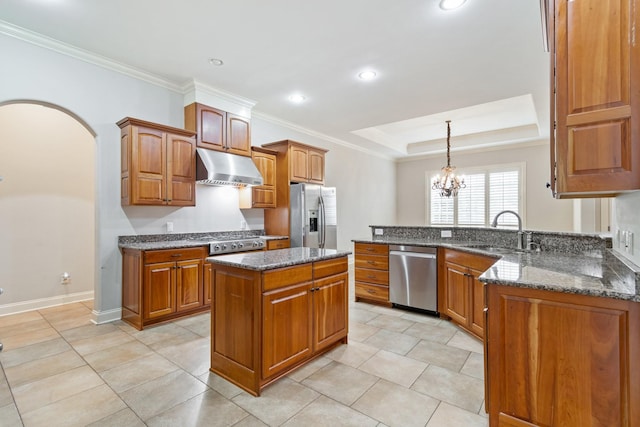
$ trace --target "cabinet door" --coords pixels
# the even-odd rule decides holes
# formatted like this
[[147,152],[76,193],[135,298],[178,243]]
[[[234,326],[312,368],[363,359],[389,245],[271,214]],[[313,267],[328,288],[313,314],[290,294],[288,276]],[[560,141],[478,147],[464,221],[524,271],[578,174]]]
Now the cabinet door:
[[175,299],[175,276],[176,266],[175,262],[165,262],[163,263],[145,264],[144,269],[143,287],[144,301],[143,318],[147,320],[171,314],[176,311]]
[[167,134],[167,204],[177,206],[195,206],[195,139],[171,134]]
[[263,185],[261,186],[252,187],[252,207],[257,208],[276,208],[276,156],[269,154],[255,151],[251,153],[253,161],[263,178]]
[[250,130],[250,120],[231,113],[227,113],[227,124],[226,149],[231,153],[246,156],[251,156]]
[[166,178],[166,137],[162,131],[142,127],[132,126],[131,132],[132,136],[133,152],[131,158],[132,162],[130,176],[132,184],[131,204],[144,205],[162,205],[167,203],[166,190],[167,183]]
[[325,156],[323,152],[308,150],[308,178],[309,182],[317,184],[324,184],[324,158]]
[[307,149],[293,145],[290,148],[289,154],[290,180],[292,182],[308,182],[308,154]]
[[484,308],[485,304],[484,291],[484,284],[477,278],[484,272],[479,270],[469,269],[471,276],[469,279],[471,282],[470,288],[471,294],[471,307],[469,319],[469,327],[471,331],[481,338],[484,338]]
[[557,122],[555,155],[557,163],[557,193],[561,198],[563,194],[580,193],[614,194],[618,191],[640,189],[640,120],[637,120],[640,107],[640,82],[638,78],[640,59],[640,49],[635,48],[634,1],[626,0],[591,0],[569,1],[555,1],[556,106]]
[[312,312],[311,283],[309,282],[263,293],[263,358],[262,377],[266,379],[292,366],[310,356],[312,349]]
[[446,280],[445,289],[445,307],[446,315],[450,316],[452,320],[463,326],[467,327],[469,320],[469,282],[467,268],[450,263],[445,263]]
[[177,297],[176,308],[177,311],[182,311],[200,307],[203,303],[202,274],[202,260],[189,260],[185,261],[180,261],[176,263],[177,267],[176,280],[176,293]]
[[208,262],[203,262],[203,305],[210,305],[212,301],[211,297],[212,293],[212,264]]
[[347,293],[348,279],[348,275],[345,273],[314,281],[313,304],[314,330],[314,351],[319,351],[343,338],[347,336],[348,324],[348,298]]
[[[224,150],[226,134],[226,128],[227,124],[225,112],[202,104],[196,104],[196,120],[197,142],[198,147],[206,148],[220,151]],[[191,126],[186,128],[192,128]]]
[[635,363],[633,345],[638,330],[629,330],[638,317],[628,310],[630,303],[624,301],[494,285],[488,285],[489,376],[489,410],[493,425],[588,426],[639,426],[636,410],[637,402],[633,396],[635,378],[631,374]]

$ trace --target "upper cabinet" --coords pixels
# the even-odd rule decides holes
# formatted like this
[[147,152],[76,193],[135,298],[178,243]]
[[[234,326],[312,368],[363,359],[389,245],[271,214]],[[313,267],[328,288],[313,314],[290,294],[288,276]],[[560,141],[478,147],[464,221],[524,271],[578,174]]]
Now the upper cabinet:
[[303,183],[324,184],[324,161],[326,150],[289,140],[285,140],[267,144],[263,144],[263,147],[277,151],[283,155],[288,169],[288,182]]
[[121,205],[146,205],[195,206],[195,138],[193,132],[127,117],[117,123],[121,130]]
[[640,78],[640,44],[636,40],[635,34],[640,6],[638,0],[555,0],[549,12],[549,21],[552,73],[551,187],[555,197],[586,197],[611,196],[624,191],[640,189]]
[[184,107],[184,114],[185,128],[197,133],[197,137],[196,142],[198,147],[227,152],[245,156],[251,156],[250,129],[250,120],[240,116],[198,103],[193,103]]
[[252,147],[252,159],[258,170],[263,178],[263,185],[248,187],[241,189],[240,198],[240,208],[276,208],[276,152],[258,147]]

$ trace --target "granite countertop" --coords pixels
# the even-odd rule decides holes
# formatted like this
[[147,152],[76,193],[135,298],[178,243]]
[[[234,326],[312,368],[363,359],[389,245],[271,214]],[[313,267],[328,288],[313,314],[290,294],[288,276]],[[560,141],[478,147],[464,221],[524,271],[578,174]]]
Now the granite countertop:
[[223,236],[201,237],[196,236],[184,239],[170,240],[163,240],[145,241],[142,237],[140,241],[135,240],[119,242],[119,247],[123,248],[139,250],[151,250],[174,249],[196,247],[208,246],[210,242],[222,240],[245,239],[280,240],[285,240],[289,238],[288,236],[268,235],[263,235],[261,236]]
[[479,277],[481,281],[488,283],[547,290],[570,293],[614,298],[640,302],[640,271],[637,267],[622,259],[609,249],[572,254],[550,251],[519,251],[515,249],[485,245],[481,242],[457,241],[450,239],[430,240],[432,239],[392,238],[354,239],[353,242],[363,243],[402,244],[408,245],[449,248],[494,257],[497,261]]
[[261,271],[280,268],[330,259],[343,257],[352,253],[350,251],[327,249],[297,247],[277,250],[238,253],[226,255],[220,255],[206,258],[207,262],[231,266],[250,270]]

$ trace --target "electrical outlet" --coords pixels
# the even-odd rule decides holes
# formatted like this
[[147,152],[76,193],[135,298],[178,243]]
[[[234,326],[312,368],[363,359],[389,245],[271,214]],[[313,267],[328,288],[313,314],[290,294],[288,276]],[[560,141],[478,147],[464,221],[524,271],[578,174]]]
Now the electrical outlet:
[[450,230],[441,230],[441,238],[451,238],[452,236],[452,231]]
[[243,220],[241,220],[240,225],[241,230],[243,230],[247,229],[247,221]]
[[633,232],[632,232],[628,230],[627,232],[626,247],[626,251],[631,254],[633,254]]
[[374,229],[374,231],[375,236],[376,235],[380,235],[379,236],[383,235],[384,231],[383,229],[378,228]]
[[166,224],[166,228],[168,233],[172,233],[174,230],[174,226],[173,222],[167,222]]
[[63,272],[61,276],[61,282],[59,282],[63,285],[67,285],[71,283],[71,277],[70,273],[66,272]]

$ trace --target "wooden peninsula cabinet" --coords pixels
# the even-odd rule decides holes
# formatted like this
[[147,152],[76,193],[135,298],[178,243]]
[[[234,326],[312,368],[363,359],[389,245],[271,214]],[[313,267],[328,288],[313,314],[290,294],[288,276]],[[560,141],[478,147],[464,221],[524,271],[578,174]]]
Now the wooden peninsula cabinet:
[[123,248],[123,274],[122,319],[141,330],[144,326],[207,310],[209,309],[210,299],[209,290],[204,288],[206,283],[203,278],[205,274],[204,258],[208,256],[208,248],[204,247],[144,251]]
[[348,328],[348,287],[347,256],[264,271],[256,271],[232,266],[213,263],[212,289],[213,293],[211,340],[211,371],[232,382],[257,397],[264,387],[339,343],[346,343]]
[[356,301],[362,301],[390,306],[389,297],[389,244],[355,243],[355,295]]
[[121,130],[121,205],[195,206],[195,138],[192,132],[127,117],[117,123]]
[[640,333],[632,325],[640,325],[640,303],[622,300],[492,284],[487,284],[488,327],[485,341],[487,404],[491,427],[572,426],[588,427],[605,426],[639,427],[640,422]]
[[549,0],[548,22],[552,69],[551,80],[551,185],[555,198],[611,196],[621,192],[640,189],[640,78],[640,45],[637,41],[637,28],[640,23],[640,3],[636,0],[574,0]]
[[184,118],[185,128],[197,133],[197,146],[203,148],[246,156],[251,156],[250,120],[240,116],[198,103],[193,103],[184,107]]
[[482,340],[484,336],[484,311],[485,303],[484,284],[477,278],[495,262],[495,258],[488,257],[450,249],[442,248],[438,258],[440,266],[438,292],[438,311],[443,315],[449,317],[452,321]]

